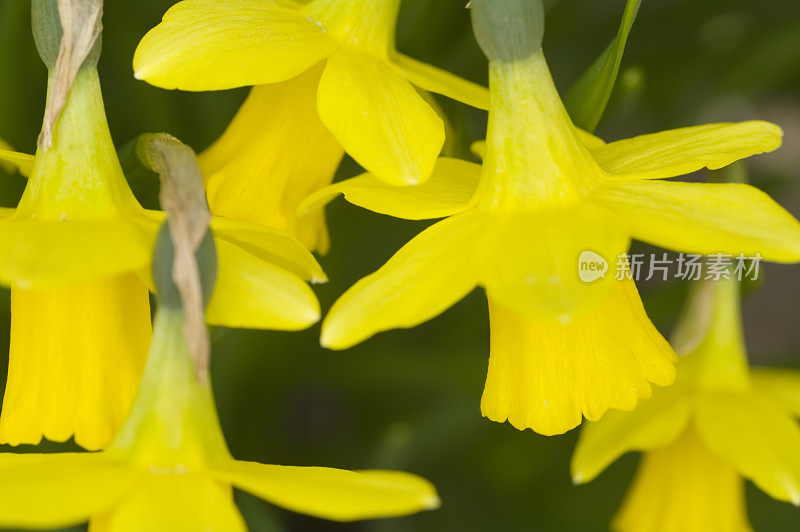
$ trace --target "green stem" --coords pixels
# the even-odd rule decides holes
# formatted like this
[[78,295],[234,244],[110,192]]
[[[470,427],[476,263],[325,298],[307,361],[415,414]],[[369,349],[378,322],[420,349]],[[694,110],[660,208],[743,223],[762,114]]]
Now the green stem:
[[226,459],[229,455],[219,422],[210,385],[199,382],[188,349],[184,328],[184,314],[180,308],[160,307],[155,316],[151,345],[137,399],[125,424],[109,449],[109,453],[120,453],[149,466],[160,466],[166,468],[186,467],[190,469],[204,466],[210,461]]
[[491,101],[482,180],[477,194],[481,205],[487,207],[530,208],[575,200],[581,187],[588,185],[601,171],[580,139],[562,103],[549,71],[543,52],[539,50],[526,59],[510,63],[490,62],[490,83]]
[[124,177],[108,127],[98,73],[95,67],[85,67],[78,74],[69,92],[65,106],[54,128],[52,148],[38,151],[35,165],[17,210],[17,217],[34,216],[40,219],[68,220],[116,216],[123,209],[135,210],[140,208]]
[[[676,332],[682,333],[681,340],[682,345],[692,345],[681,364],[685,373],[701,387],[707,389],[740,389],[748,385],[749,368],[741,317],[740,292],[740,283],[734,279],[723,279],[717,280],[705,280],[694,285],[687,308],[691,310],[683,316]],[[691,343],[689,336],[684,331],[691,331],[697,338]]]

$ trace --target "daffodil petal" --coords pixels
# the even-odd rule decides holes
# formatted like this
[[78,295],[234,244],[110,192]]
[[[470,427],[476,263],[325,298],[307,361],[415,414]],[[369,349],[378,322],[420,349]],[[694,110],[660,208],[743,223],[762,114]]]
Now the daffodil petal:
[[297,239],[285,232],[255,223],[242,221],[219,217],[214,217],[211,222],[210,227],[217,240],[226,241],[263,260],[285,269],[303,279],[317,283],[327,281],[327,277],[314,257]]
[[299,467],[268,465],[250,462],[235,462],[217,472],[219,477],[246,491],[284,508],[300,513],[337,521],[349,521],[375,518],[401,516],[439,507],[439,502],[435,488],[425,480],[409,473],[386,471],[362,471],[358,472],[320,467]]
[[148,32],[139,44],[134,57],[135,76],[161,88],[201,91],[227,89],[242,86],[275,83],[294,77],[323,60],[336,49],[337,43],[325,35],[323,30],[283,2],[272,0],[241,0],[221,2],[214,0],[183,0],[168,10],[160,24]]
[[752,368],[750,374],[752,384],[758,392],[772,398],[795,415],[800,417],[800,370],[784,368],[760,368]]
[[217,249],[219,260],[217,283],[207,310],[208,323],[227,327],[284,330],[298,330],[306,328],[319,321],[320,309],[315,295],[305,282],[294,274],[269,262],[263,261],[232,244],[217,239]]
[[92,453],[28,454],[4,453],[0,458],[0,526],[11,528],[60,528],[86,522],[90,516],[103,511],[111,505],[133,485],[140,474],[134,468],[105,459],[100,455]]
[[91,523],[91,529],[112,532],[132,532],[164,530],[179,532],[207,531],[212,532],[245,532],[248,528],[234,503],[231,487],[205,476],[194,473],[175,473],[149,473],[140,483],[107,512],[93,519]]
[[731,466],[711,453],[690,429],[674,443],[646,453],[641,461],[634,480],[621,508],[612,523],[612,529],[619,532],[698,532],[702,531],[753,532],[747,520],[743,480]]
[[150,263],[153,243],[153,236],[144,225],[133,219],[119,218],[91,220],[45,220],[11,217],[0,220],[0,281],[22,287],[43,287],[91,280],[137,270]]
[[441,157],[453,157],[457,149],[457,135],[452,122],[440,104],[431,92],[418,88],[417,92],[436,113],[439,118],[443,121],[445,133],[445,142],[441,151]]
[[[302,279],[307,276],[316,281],[327,280],[311,254],[294,239],[285,233],[255,224],[214,217],[211,222],[218,254],[218,268],[217,283],[206,313],[207,320],[210,324],[235,328],[248,328],[282,330],[299,330],[316,323],[320,317],[319,305],[315,295]],[[150,290],[155,290],[149,265],[135,272]],[[164,214],[158,211],[146,211],[153,220],[162,219]],[[321,280],[316,274],[323,275]]]
[[[612,212],[586,203],[568,208],[561,208],[493,216],[491,235],[480,249],[485,266],[482,281],[490,298],[519,313],[533,317],[559,317],[562,321],[603,299],[615,283],[617,257],[627,252],[629,245],[629,238]],[[598,268],[595,275],[588,271],[582,279],[580,268],[589,263]]]
[[703,442],[716,454],[733,465],[742,475],[750,479],[762,490],[774,498],[800,505],[800,428],[797,423],[789,414],[769,400],[754,394],[715,392],[698,396],[696,415],[696,430]]
[[39,443],[42,438],[62,442],[74,437],[76,443],[89,450],[104,448],[123,424],[137,393],[151,335],[150,310],[147,288],[131,273],[120,276],[52,289],[27,290],[11,288],[11,334],[8,377],[0,420],[0,442],[14,445]]
[[477,273],[471,263],[472,246],[481,236],[484,220],[482,216],[468,212],[439,222],[421,233],[402,248],[379,270],[359,281],[337,300],[324,320],[321,341],[323,346],[333,349],[346,349],[379,332],[395,328],[410,328],[433,318],[469,293],[477,284]]
[[451,73],[428,64],[399,53],[392,57],[392,63],[411,83],[425,90],[445,96],[452,99],[483,110],[489,110],[489,92],[487,88],[464,79]]
[[561,434],[579,425],[583,416],[595,422],[609,409],[632,410],[639,399],[649,397],[651,393],[650,382],[665,387],[674,381],[676,356],[669,345],[658,332],[645,314],[640,298],[632,281],[617,282],[606,299],[593,310],[588,310],[576,316],[568,323],[562,323],[556,318],[528,318],[507,309],[490,299],[491,342],[489,367],[481,405],[482,415],[496,422],[508,421],[519,430],[529,428],[543,435]]
[[369,172],[388,182],[396,184],[419,184],[429,177],[444,143],[444,123],[416,91],[413,86],[389,66],[377,59],[354,51],[340,51],[330,57],[319,85],[317,102],[320,118],[351,156]]
[[713,170],[721,168],[738,160],[777,149],[782,143],[782,130],[772,123],[760,121],[750,121],[738,123],[722,123],[683,128],[643,135],[607,144],[603,147],[593,149],[593,155],[602,168],[611,175],[611,179],[658,179],[684,175],[705,168]]
[[26,177],[29,175],[33,168],[35,158],[31,155],[11,151],[9,146],[0,140],[0,167],[1,167],[9,171],[16,169],[21,174]]
[[592,481],[602,471],[626,452],[651,450],[665,445],[677,439],[687,426],[691,408],[689,397],[680,388],[672,387],[655,390],[650,398],[641,400],[631,412],[616,411],[608,411],[599,421],[584,424],[572,458],[571,467],[573,481],[578,484]]
[[440,158],[430,178],[422,184],[413,186],[391,185],[370,174],[365,174],[333,184],[310,195],[299,207],[300,212],[309,212],[322,207],[341,193],[350,203],[375,212],[405,219],[418,220],[446,217],[463,212],[472,206],[472,200],[480,178],[481,169],[479,165],[454,158]]
[[759,254],[767,260],[779,262],[795,262],[800,260],[800,223],[766,194],[752,186],[741,184],[718,184],[642,181],[641,182],[607,183],[595,190],[595,198],[627,221],[628,228],[634,238],[666,248],[689,253],[708,254],[726,253],[736,255],[755,256]]
[[[282,231],[256,223],[216,216],[210,221],[210,227],[217,241],[228,242],[261,259],[293,273],[303,279],[317,283],[327,282],[327,277],[314,257],[296,238]],[[144,210],[145,219],[140,224],[148,234],[152,233],[154,242],[156,232],[165,219],[163,211]],[[152,287],[152,282],[148,281],[148,286]]]

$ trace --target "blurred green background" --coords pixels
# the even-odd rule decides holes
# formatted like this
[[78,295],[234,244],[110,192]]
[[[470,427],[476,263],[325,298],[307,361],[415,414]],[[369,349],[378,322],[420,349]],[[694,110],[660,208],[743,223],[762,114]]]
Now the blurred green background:
[[[384,333],[347,352],[327,352],[318,346],[319,327],[300,333],[214,330],[213,382],[224,430],[235,457],[274,463],[355,468],[398,468],[421,474],[437,485],[444,504],[440,510],[406,518],[342,525],[291,514],[242,493],[236,496],[253,531],[306,531],[355,530],[375,532],[465,530],[605,531],[632,476],[637,457],[628,455],[589,486],[572,487],[567,464],[578,431],[550,439],[480,418],[479,401],[488,360],[488,320],[484,295],[476,291],[442,316],[413,330]],[[800,209],[800,3],[795,0],[644,0],[628,44],[620,79],[598,133],[608,140],[703,122],[760,118],[774,121],[786,129],[785,147],[773,155],[755,159],[750,166],[754,183],[769,192],[797,216]],[[142,132],[169,131],[201,151],[222,132],[246,94],[246,90],[196,94],[158,90],[132,78],[131,59],[137,42],[171,4],[171,0],[106,1],[104,50],[100,68],[111,131],[119,148]],[[30,33],[29,0],[0,0],[0,136],[22,151],[33,151],[44,107],[45,70],[36,53]],[[328,208],[333,250],[321,260],[332,282],[317,288],[324,309],[353,282],[374,270],[426,224],[395,220],[364,211],[339,201]],[[398,48],[411,55],[485,84],[486,63],[473,39],[464,0],[404,0],[398,31]],[[614,36],[625,0],[549,0],[545,48],[558,86],[565,91]],[[800,358],[800,328],[797,324],[798,267],[766,265],[764,279],[745,301],[746,329],[753,363],[796,367]],[[749,514],[757,531],[800,530],[800,512],[748,486]],[[651,316],[664,333],[668,333],[682,302],[684,287],[679,283],[646,283],[640,287]],[[486,114],[440,99],[457,133],[452,149],[466,158],[469,143],[483,136]],[[2,174],[1,205],[13,207],[25,183],[21,177]],[[144,205],[155,206],[157,182],[131,175],[131,184]],[[7,352],[9,296],[6,290],[0,301],[0,349]],[[348,160],[339,171],[340,178],[354,175],[358,168]]]

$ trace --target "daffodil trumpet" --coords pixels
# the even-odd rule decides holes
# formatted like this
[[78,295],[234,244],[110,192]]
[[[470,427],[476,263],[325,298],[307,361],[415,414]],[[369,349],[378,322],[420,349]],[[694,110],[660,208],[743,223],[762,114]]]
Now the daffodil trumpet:
[[657,531],[666,532],[717,530],[748,532],[752,530],[747,518],[743,479],[748,479],[773,498],[800,506],[800,427],[797,422],[800,411],[800,371],[774,368],[749,368],[741,324],[738,281],[724,280],[697,282],[672,342],[681,356],[677,371],[677,381],[672,387],[655,391],[651,398],[641,401],[633,412],[610,411],[603,419],[584,428],[572,459],[572,474],[576,483],[589,482],[627,451],[644,452],[634,481],[612,526],[619,532]]
[[[119,163],[106,120],[96,64],[99,42],[68,85],[63,109],[54,121],[49,148],[40,147],[33,158],[0,149],[0,159],[30,169],[29,181],[17,208],[0,210],[0,282],[11,287],[11,328],[9,372],[0,422],[0,442],[13,444],[38,443],[43,437],[57,442],[72,438],[86,449],[99,449],[108,444],[125,419],[136,393],[151,335],[148,289],[152,247],[164,213],[142,209],[128,186]],[[325,281],[325,275],[311,254],[293,236],[255,224],[218,218],[211,222],[220,256],[219,289],[210,303],[207,320],[221,326],[292,330],[305,328],[319,319],[319,303],[305,281]],[[43,59],[51,68],[49,94],[51,98],[59,46],[44,38],[54,33],[60,38],[59,18],[55,0],[34,0],[34,33]]]
[[318,66],[290,80],[254,88],[222,136],[209,148],[200,155],[198,160],[204,173],[209,204],[213,214],[263,224],[295,235],[308,249],[324,254],[329,250],[330,242],[324,211],[320,210],[307,217],[296,216],[296,208],[305,197],[331,183],[344,154],[342,147],[320,120],[316,107],[316,91],[322,69]]
[[208,372],[192,348],[192,331],[186,328],[192,282],[179,284],[177,278],[195,279],[199,308],[210,299],[216,271],[214,241],[208,233],[199,232],[199,245],[187,247],[197,275],[186,275],[185,262],[179,267],[177,225],[191,228],[193,222],[171,214],[159,233],[153,269],[160,304],[155,316],[153,336],[138,396],[124,425],[107,449],[99,453],[0,454],[0,527],[58,528],[88,522],[92,531],[168,530],[183,531],[205,530],[223,532],[244,531],[247,527],[233,500],[233,486],[290,510],[327,519],[345,521],[405,515],[437,507],[440,502],[432,485],[423,479],[407,473],[387,471],[350,471],[327,468],[278,466],[234,460],[226,445],[214,405],[210,382],[197,377]]
[[[298,212],[313,212],[341,193],[350,202],[377,212],[408,219],[446,218],[419,234],[376,272],[359,281],[334,304],[323,323],[321,345],[343,350],[383,330],[413,327],[436,316],[480,285],[488,295],[491,330],[489,369],[481,405],[485,417],[550,436],[576,427],[583,417],[596,421],[610,408],[632,410],[639,398],[651,396],[651,384],[665,386],[674,382],[676,355],[647,317],[632,279],[614,275],[611,267],[625,256],[632,237],[667,249],[702,254],[727,253],[783,262],[800,261],[800,223],[761,191],[745,184],[709,184],[662,181],[704,168],[718,169],[742,158],[774,150],[781,145],[782,131],[778,126],[760,121],[703,125],[651,134],[609,143],[574,127],[556,90],[541,47],[543,11],[538,0],[472,0],[472,18],[477,39],[490,61],[491,105],[483,165],[441,157],[430,180],[415,187],[390,186],[370,174],[339,182],[308,197]],[[580,256],[588,251],[606,264],[606,274],[585,282],[579,274]]]
[[399,53],[395,48],[395,27],[401,0],[315,0],[305,3],[282,0],[245,0],[234,2],[185,0],[173,6],[139,44],[134,59],[135,76],[161,88],[201,91],[253,85],[251,93],[221,138],[200,156],[212,213],[257,222],[291,232],[310,248],[325,253],[329,245],[323,210],[298,218],[296,208],[305,197],[330,183],[345,151],[370,172],[393,184],[416,184],[428,179],[445,140],[445,124],[419,91],[432,91],[484,109],[488,107],[488,91],[480,86]]

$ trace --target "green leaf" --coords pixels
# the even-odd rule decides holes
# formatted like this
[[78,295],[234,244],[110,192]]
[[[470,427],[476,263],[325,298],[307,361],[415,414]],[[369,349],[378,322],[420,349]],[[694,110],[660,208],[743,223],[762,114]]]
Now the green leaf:
[[565,99],[565,104],[570,115],[576,125],[590,132],[595,130],[604,112],[609,100],[618,75],[622,58],[629,34],[641,4],[641,0],[627,0],[620,28],[612,42],[570,89]]

